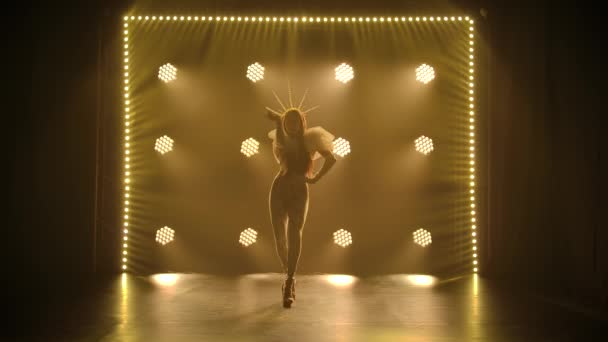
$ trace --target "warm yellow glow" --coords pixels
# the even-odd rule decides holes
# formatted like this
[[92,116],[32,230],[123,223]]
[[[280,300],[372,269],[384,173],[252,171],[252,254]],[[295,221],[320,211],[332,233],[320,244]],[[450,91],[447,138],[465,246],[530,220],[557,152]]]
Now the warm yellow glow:
[[413,237],[414,243],[415,243],[423,247],[425,247],[430,244],[432,243],[432,238],[431,233],[426,230],[422,228],[421,228],[413,232]]
[[418,67],[417,68],[415,72],[416,74],[416,80],[422,83],[426,84],[428,83],[435,78],[435,73],[434,68],[426,64],[423,64]]
[[155,147],[154,149],[162,154],[164,154],[173,150],[173,146],[174,140],[169,137],[165,135],[156,139]]
[[246,229],[240,233],[239,242],[241,244],[247,247],[251,245],[256,242],[258,233],[257,231],[251,228]]
[[341,287],[345,287],[350,286],[357,280],[355,277],[348,275],[327,275],[326,280],[331,284],[335,286]]
[[433,277],[428,275],[406,275],[406,278],[409,283],[416,286],[424,287],[428,287],[433,285],[436,281],[437,280]]
[[166,287],[175,285],[179,279],[179,275],[175,274],[157,274],[152,276],[151,275],[152,281],[158,285]]
[[333,153],[334,153],[341,157],[345,157],[347,155],[351,152],[350,145],[349,141],[343,138],[339,137],[339,138],[333,141]]
[[249,138],[242,142],[241,147],[241,153],[248,157],[248,158],[258,153],[259,151],[259,142],[253,138]]
[[429,138],[425,136],[421,136],[415,140],[415,150],[425,155],[427,155],[431,153],[434,149],[433,143],[432,139]]
[[165,64],[159,68],[158,78],[162,80],[163,82],[167,83],[172,81],[176,79],[177,75],[177,68],[168,62],[167,64]]
[[166,245],[168,243],[172,242],[174,238],[175,232],[174,230],[166,226],[162,228],[157,230],[155,240],[162,245]]
[[335,68],[335,79],[343,83],[347,83],[348,82],[354,78],[354,71],[352,67],[346,63],[341,64]]
[[334,242],[342,247],[345,247],[352,244],[352,237],[350,232],[344,229],[339,229],[339,230],[333,233]]
[[262,65],[257,62],[254,63],[248,66],[246,74],[246,77],[255,83],[256,82],[264,79],[264,72],[265,68]]

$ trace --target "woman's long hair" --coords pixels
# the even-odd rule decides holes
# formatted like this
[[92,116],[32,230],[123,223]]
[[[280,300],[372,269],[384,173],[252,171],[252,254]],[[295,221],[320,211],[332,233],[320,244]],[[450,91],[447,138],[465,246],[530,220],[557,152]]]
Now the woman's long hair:
[[288,115],[298,115],[302,129],[295,138],[297,142],[297,148],[293,154],[282,154],[286,161],[288,170],[291,168],[305,171],[305,175],[311,176],[313,168],[313,161],[311,156],[306,149],[304,141],[304,133],[307,128],[307,124],[305,114],[296,109],[290,109],[282,116],[281,121],[282,128],[284,132],[288,132],[285,128],[285,121]]

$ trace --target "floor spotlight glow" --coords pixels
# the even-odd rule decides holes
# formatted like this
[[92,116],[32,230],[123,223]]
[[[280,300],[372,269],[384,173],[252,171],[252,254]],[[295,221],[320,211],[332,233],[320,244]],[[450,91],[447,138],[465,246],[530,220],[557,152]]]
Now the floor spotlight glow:
[[248,66],[246,75],[249,79],[255,83],[256,82],[263,79],[264,77],[264,67],[258,63],[256,61],[255,63]]
[[253,155],[257,154],[259,151],[259,142],[252,138],[247,138],[249,139],[244,140],[241,145],[241,151],[245,156],[250,157]]
[[167,287],[175,285],[179,277],[177,274],[157,274],[152,276],[152,280],[158,285]]
[[169,63],[167,63],[159,68],[158,78],[162,80],[163,82],[167,83],[176,79],[177,75],[177,70],[174,66]]
[[156,235],[156,242],[157,242],[162,245],[165,245],[173,241],[175,233],[175,231],[168,227],[166,226],[162,228],[157,230]]
[[162,154],[172,151],[173,147],[173,143],[174,141],[169,137],[165,135],[156,140],[155,146],[155,150],[161,153]]
[[340,137],[333,142],[333,152],[341,157],[343,157],[347,155],[351,152],[350,145],[348,141]]
[[239,239],[239,243],[247,247],[251,245],[256,242],[258,232],[251,228],[248,228],[241,232]]
[[343,83],[347,83],[348,82],[354,78],[354,72],[353,68],[349,65],[345,63],[341,63],[338,67],[335,68],[335,79]]
[[421,228],[417,230],[413,233],[414,244],[415,243],[423,247],[425,247],[433,242],[432,241],[431,233]]
[[346,230],[342,229],[339,230],[333,233],[334,242],[342,247],[345,247],[352,244],[352,237],[350,232]]
[[326,279],[330,284],[340,287],[344,287],[352,285],[356,280],[356,278],[352,276],[348,275],[328,275]]
[[416,70],[416,80],[425,84],[429,83],[429,82],[435,78],[435,74],[434,69],[430,66],[426,64],[421,64]]
[[435,278],[431,276],[425,275],[407,275],[406,278],[409,283],[416,286],[427,287],[432,286],[435,282]]
[[416,151],[417,151],[425,155],[427,155],[431,153],[434,149],[433,143],[432,139],[429,138],[425,136],[421,136],[415,140],[415,145]]

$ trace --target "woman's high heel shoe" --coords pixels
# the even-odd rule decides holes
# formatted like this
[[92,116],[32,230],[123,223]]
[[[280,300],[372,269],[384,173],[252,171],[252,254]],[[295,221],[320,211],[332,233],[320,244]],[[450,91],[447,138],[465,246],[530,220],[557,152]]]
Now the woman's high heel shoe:
[[295,279],[293,278],[287,278],[284,283],[282,288],[283,296],[283,306],[286,308],[290,308],[293,303],[295,300]]

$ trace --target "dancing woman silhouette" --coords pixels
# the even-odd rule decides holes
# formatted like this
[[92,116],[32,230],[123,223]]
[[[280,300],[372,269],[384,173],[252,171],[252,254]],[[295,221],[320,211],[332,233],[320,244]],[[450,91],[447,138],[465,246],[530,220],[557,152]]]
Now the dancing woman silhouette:
[[[328,172],[335,163],[336,159],[332,152],[334,136],[320,126],[307,128],[305,114],[313,109],[305,111],[295,107],[285,108],[277,97],[277,99],[283,108],[284,112],[280,113],[267,107],[267,117],[277,125],[268,135],[273,141],[273,153],[276,160],[280,165],[280,169],[271,186],[269,198],[270,217],[274,232],[277,252],[287,277],[282,287],[283,307],[290,307],[295,300],[295,274],[300,255],[302,243],[302,233],[308,210],[309,194],[308,184],[314,184]],[[313,175],[313,160],[322,155],[326,160],[319,172]]]

